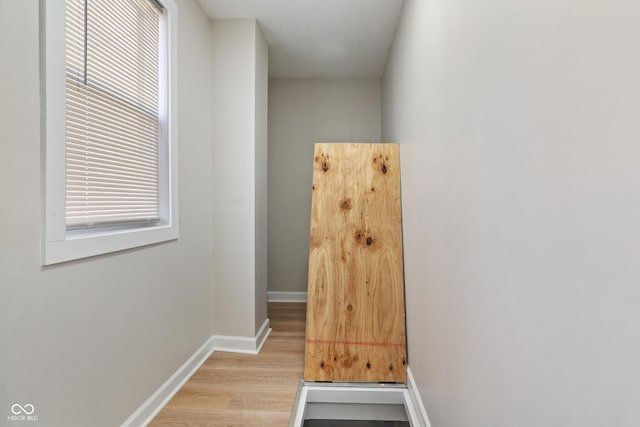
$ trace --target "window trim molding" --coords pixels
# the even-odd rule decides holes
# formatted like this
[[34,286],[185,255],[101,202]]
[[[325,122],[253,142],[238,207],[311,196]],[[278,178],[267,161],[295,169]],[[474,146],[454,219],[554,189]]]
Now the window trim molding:
[[65,0],[40,0],[41,125],[41,154],[43,206],[42,245],[42,265],[49,265],[178,239],[178,165],[177,132],[177,7],[174,0],[161,0],[167,15],[164,32],[166,39],[168,58],[167,77],[160,82],[167,89],[163,92],[169,97],[166,104],[168,110],[162,119],[166,122],[161,131],[167,133],[167,147],[160,150],[161,187],[166,189],[166,197],[161,198],[161,210],[166,213],[161,224],[147,227],[135,227],[108,231],[97,228],[85,233],[67,233],[65,221],[65,30]]

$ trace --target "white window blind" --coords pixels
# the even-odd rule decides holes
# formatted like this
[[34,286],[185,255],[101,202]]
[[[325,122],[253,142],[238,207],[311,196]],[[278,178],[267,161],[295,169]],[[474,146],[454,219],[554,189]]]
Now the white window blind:
[[155,223],[159,220],[159,140],[160,130],[159,93],[159,71],[161,56],[159,47],[161,10],[154,0],[66,0],[66,120],[65,124],[66,198],[66,228],[89,227],[136,222]]

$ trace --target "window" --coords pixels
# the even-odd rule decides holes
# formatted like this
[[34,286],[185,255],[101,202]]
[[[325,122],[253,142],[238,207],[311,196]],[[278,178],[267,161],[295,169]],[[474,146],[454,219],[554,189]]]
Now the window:
[[43,264],[51,264],[160,242],[177,238],[175,102],[175,6],[171,0],[161,3],[151,0],[48,0],[43,2],[44,52],[43,80],[45,91],[43,107],[45,216]]
[[159,37],[161,12],[153,0],[66,0],[66,124],[65,128],[66,170],[66,228],[84,228],[132,222],[155,224],[159,219],[159,192],[158,157],[160,120],[159,107]]

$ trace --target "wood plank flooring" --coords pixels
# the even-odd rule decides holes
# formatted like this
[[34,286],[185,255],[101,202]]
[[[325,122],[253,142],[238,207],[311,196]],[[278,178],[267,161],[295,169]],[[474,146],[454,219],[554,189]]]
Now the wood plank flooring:
[[287,427],[294,402],[298,384],[303,376],[306,303],[268,303],[268,314],[272,331],[258,356],[219,352],[214,352],[160,412],[149,425],[155,427],[281,427]]

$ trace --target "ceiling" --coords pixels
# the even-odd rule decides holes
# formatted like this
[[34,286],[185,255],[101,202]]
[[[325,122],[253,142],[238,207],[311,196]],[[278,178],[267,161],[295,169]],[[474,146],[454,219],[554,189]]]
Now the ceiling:
[[404,0],[197,0],[211,19],[257,18],[269,44],[269,78],[320,78],[324,79],[343,78],[378,78],[382,76],[389,48]]

